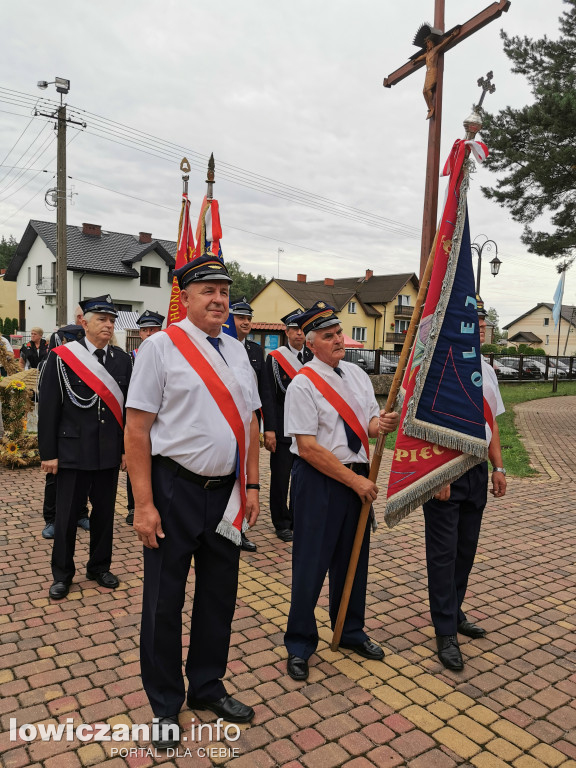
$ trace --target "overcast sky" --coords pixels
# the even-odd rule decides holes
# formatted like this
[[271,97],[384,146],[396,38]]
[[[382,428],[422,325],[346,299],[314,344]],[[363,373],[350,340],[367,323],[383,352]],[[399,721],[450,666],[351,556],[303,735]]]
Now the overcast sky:
[[[302,272],[312,279],[361,275],[367,267],[380,274],[418,270],[428,127],[422,91],[424,69],[387,90],[381,81],[417,51],[411,42],[421,23],[433,20],[434,0],[290,0],[186,0],[100,0],[96,3],[18,1],[3,6],[3,76],[0,87],[36,98],[57,98],[54,86],[38,91],[36,81],[61,76],[72,81],[67,101],[72,116],[87,121],[86,131],[69,130],[68,171],[75,194],[67,215],[69,224],[96,223],[108,230],[176,239],[181,188],[180,147],[201,166],[192,168],[189,191],[195,220],[205,188],[205,168],[210,152],[214,152],[225,258],[238,260],[246,270],[273,276],[290,279]],[[485,102],[490,111],[524,104],[531,98],[523,78],[512,74],[499,37],[500,28],[511,34],[557,37],[562,0],[513,0],[509,12],[448,53],[445,62],[442,164],[454,140],[463,136],[462,122],[479,95],[476,79],[492,68],[497,90]],[[54,185],[56,147],[50,122],[40,117],[31,121],[26,101],[8,104],[5,89],[0,95],[0,233],[20,238],[30,217],[55,221],[55,211],[45,206],[44,192]],[[480,167],[475,175],[469,197],[472,238],[483,234],[497,242],[502,265],[498,278],[489,275],[489,257],[483,261],[482,293],[487,305],[497,308],[503,325],[541,301],[551,301],[558,279],[553,262],[529,255],[520,241],[521,228],[506,211],[481,196],[480,185],[493,183],[495,177]],[[446,0],[446,29],[465,21],[490,4],[488,0]],[[576,304],[576,279],[568,272],[564,302]],[[325,211],[306,204],[305,192],[316,196]],[[150,134],[146,141],[126,131],[129,127]],[[360,219],[370,213],[374,227]]]

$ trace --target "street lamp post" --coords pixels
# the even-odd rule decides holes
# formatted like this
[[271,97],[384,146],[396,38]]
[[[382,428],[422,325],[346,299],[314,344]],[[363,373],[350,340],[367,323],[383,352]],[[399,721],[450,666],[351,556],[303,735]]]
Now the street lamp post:
[[[478,262],[476,284],[476,292],[479,296],[480,292],[481,271],[482,255],[485,248],[489,255],[494,250],[494,258],[490,261],[491,273],[495,277],[499,272],[501,262],[498,258],[498,246],[494,240],[488,239],[486,235],[481,234],[477,236],[471,246],[472,251],[478,255]],[[482,244],[476,243],[477,237],[484,237],[485,239]]]

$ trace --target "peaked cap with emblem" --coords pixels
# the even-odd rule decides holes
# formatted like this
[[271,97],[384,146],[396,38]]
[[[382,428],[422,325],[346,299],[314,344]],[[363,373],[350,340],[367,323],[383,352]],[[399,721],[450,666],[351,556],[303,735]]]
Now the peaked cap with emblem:
[[56,333],[60,338],[64,338],[68,341],[78,341],[85,337],[85,332],[82,326],[74,324],[69,324],[59,329]]
[[308,310],[296,316],[297,325],[302,328],[305,334],[313,330],[318,330],[332,326],[341,322],[335,313],[336,311],[334,307],[319,300]]
[[280,321],[287,327],[300,327],[297,321],[299,315],[303,314],[303,310],[300,308],[296,308],[281,318],[280,317]]
[[174,276],[177,278],[179,287],[182,291],[189,283],[196,282],[217,281],[222,280],[232,284],[233,281],[229,274],[223,261],[212,254],[206,254],[191,261],[178,269],[174,270]]
[[113,315],[115,318],[119,315],[113,303],[110,294],[89,299],[79,302],[79,305],[85,315],[89,312],[107,314]]
[[242,301],[236,302],[230,305],[230,313],[233,315],[243,316],[247,316],[251,318],[253,315],[253,310],[249,303],[244,298]]
[[487,312],[485,308],[485,305],[482,299],[479,294],[476,294],[476,302],[477,312],[480,317],[486,317],[488,313]]
[[158,327],[162,327],[163,322],[165,317],[156,312],[149,310],[145,310],[141,316],[136,320],[136,324],[137,324],[139,328]]

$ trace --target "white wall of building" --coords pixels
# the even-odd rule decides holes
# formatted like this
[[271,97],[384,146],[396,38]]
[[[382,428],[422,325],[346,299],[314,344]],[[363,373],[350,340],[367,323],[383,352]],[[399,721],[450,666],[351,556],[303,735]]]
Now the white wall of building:
[[[115,304],[131,305],[133,311],[140,312],[147,308],[166,315],[172,286],[168,281],[168,266],[154,250],[134,264],[134,268],[139,274],[142,266],[161,268],[160,287],[140,286],[140,278],[129,278],[68,271],[67,276],[67,301],[69,322],[73,322],[74,310],[80,300],[101,295],[110,294]],[[27,333],[33,326],[41,326],[47,337],[56,327],[56,311],[55,296],[39,295],[36,287],[36,268],[42,265],[42,278],[50,278],[52,274],[51,264],[55,262],[55,258],[42,239],[37,237],[17,277],[17,299],[26,301],[26,325]]]

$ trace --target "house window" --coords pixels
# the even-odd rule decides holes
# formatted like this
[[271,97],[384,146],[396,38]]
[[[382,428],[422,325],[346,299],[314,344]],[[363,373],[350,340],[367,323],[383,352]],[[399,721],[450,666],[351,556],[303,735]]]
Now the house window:
[[354,341],[365,342],[367,337],[367,327],[353,327],[352,332],[352,337]]
[[348,312],[351,314],[355,314],[357,311],[357,305],[355,301],[350,301],[348,305]]
[[114,305],[117,311],[124,311],[129,312],[133,311],[133,306],[132,304],[128,304],[118,303],[114,302]]
[[42,281],[42,265],[37,265],[36,268],[36,285],[41,285]]
[[410,322],[409,320],[396,320],[395,323],[394,333],[403,333],[407,331],[409,326]]
[[548,345],[549,345],[550,341],[549,343],[549,335],[546,335],[546,339],[545,344]]
[[140,285],[143,286],[156,287],[160,287],[160,282],[161,272],[160,268],[142,266],[140,276]]
[[27,269],[27,285],[30,286],[31,284],[31,269],[29,266]]
[[544,326],[549,326],[549,318],[544,318]]
[[410,306],[410,296],[408,295],[403,295],[399,294],[398,297],[398,305],[401,306]]

